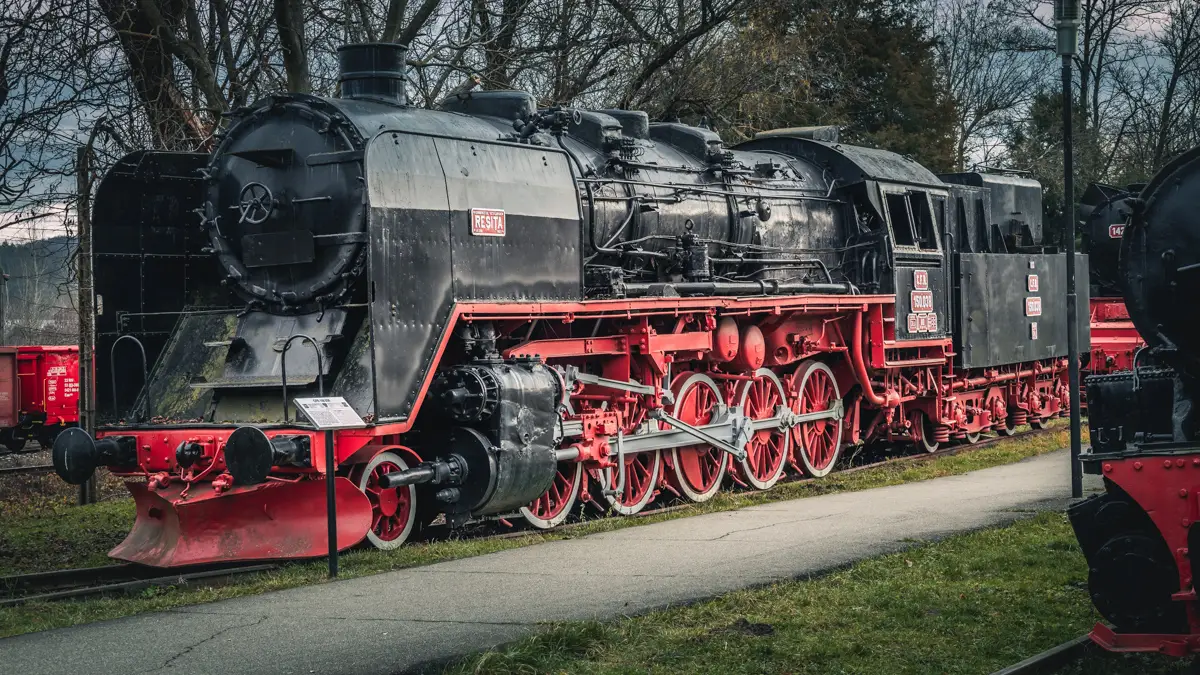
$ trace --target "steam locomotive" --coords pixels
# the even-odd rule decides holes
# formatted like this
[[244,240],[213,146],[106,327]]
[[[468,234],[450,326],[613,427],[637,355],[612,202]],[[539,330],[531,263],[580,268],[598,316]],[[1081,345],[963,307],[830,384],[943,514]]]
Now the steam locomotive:
[[1091,349],[1081,355],[1081,368],[1087,375],[1104,374],[1132,369],[1133,355],[1145,344],[1130,319],[1122,297],[1118,265],[1121,239],[1130,210],[1129,203],[1145,185],[1136,184],[1120,188],[1093,182],[1085,191],[1078,210],[1082,228],[1085,249],[1089,255],[1090,271],[1090,321]]
[[[163,567],[216,561],[317,556],[326,552],[323,476],[335,476],[338,545],[395,548],[439,517],[452,527],[485,518],[521,519],[533,527],[554,527],[583,504],[618,514],[634,514],[656,499],[709,500],[724,486],[769,490],[788,469],[819,477],[831,471],[845,445],[870,442],[907,443],[928,450],[1064,415],[1068,405],[1064,255],[1042,248],[1041,187],[1027,177],[976,173],[937,176],[907,156],[841,143],[834,128],[778,129],[729,148],[712,129],[650,121],[639,111],[541,108],[523,91],[456,93],[431,111],[405,104],[403,46],[368,44],[342,47],[339,98],[278,94],[235,113],[212,153],[134,152],[106,174],[93,202],[98,345],[98,378],[111,378],[113,395],[97,401],[110,420],[94,437],[69,429],[54,442],[55,469],[69,483],[85,481],[99,465],[129,478],[138,520],[113,557]],[[331,433],[333,463],[326,461],[326,435],[297,415],[296,398],[344,399],[363,424]],[[1087,318],[1078,328],[1086,349]]]
[[1200,147],[1173,160],[1128,201],[1129,217],[1120,241],[1118,279],[1130,318],[1148,346],[1134,355],[1130,371],[1091,377],[1086,381],[1092,447],[1081,456],[1085,472],[1103,476],[1105,492],[1072,505],[1067,512],[1089,567],[1088,587],[1097,610],[1113,627],[1098,623],[1091,634],[1094,641],[1113,651],[1157,651],[1180,656],[1200,650],[1200,609],[1196,598],[1197,558],[1189,552],[1200,549],[1200,428],[1196,403],[1200,388],[1200,344],[1196,339],[1200,259],[1200,228],[1195,211],[1192,188],[1200,188]]

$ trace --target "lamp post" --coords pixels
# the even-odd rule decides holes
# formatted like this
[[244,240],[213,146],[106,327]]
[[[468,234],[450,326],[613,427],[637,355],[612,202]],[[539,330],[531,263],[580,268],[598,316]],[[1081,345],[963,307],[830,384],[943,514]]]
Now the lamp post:
[[1082,469],[1079,459],[1081,447],[1080,394],[1075,251],[1075,236],[1073,156],[1072,65],[1073,57],[1077,51],[1078,29],[1081,12],[1079,0],[1055,0],[1054,16],[1057,33],[1057,50],[1062,62],[1064,178],[1063,214],[1066,249],[1066,266],[1068,342],[1070,402],[1071,468],[1071,486],[1073,498],[1082,497]]

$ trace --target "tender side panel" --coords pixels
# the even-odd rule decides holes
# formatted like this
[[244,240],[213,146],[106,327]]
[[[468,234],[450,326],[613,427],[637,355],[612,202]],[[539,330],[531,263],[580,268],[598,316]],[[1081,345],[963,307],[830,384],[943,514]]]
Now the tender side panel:
[[371,253],[369,262],[372,345],[377,421],[405,420],[413,408],[423,377],[431,366],[437,345],[446,328],[453,302],[449,210],[446,185],[434,138],[388,131],[376,137],[367,149],[366,168],[370,206]]
[[[1067,356],[1065,254],[1049,255],[1025,254],[964,254],[959,254],[959,317],[956,336],[959,367],[977,368]],[[1077,284],[1079,352],[1086,352],[1090,346],[1087,284]],[[1086,255],[1076,255],[1077,280],[1087,278],[1088,270]]]

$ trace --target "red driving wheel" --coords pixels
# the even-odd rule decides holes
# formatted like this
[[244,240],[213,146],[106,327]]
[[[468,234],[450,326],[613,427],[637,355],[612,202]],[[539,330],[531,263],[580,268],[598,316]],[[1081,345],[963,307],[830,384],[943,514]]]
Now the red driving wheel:
[[[739,474],[753,487],[760,490],[769,489],[780,479],[788,462],[791,445],[791,434],[781,427],[766,429],[755,429],[745,448],[746,458],[738,462]],[[765,420],[775,417],[779,408],[786,405],[786,391],[778,377],[770,369],[760,368],[754,374],[754,379],[741,382],[736,390],[734,400],[751,420]]]
[[[840,453],[843,428],[841,419],[830,418],[797,424],[792,430],[793,449],[792,458],[793,467],[814,477],[822,477],[831,472]],[[842,399],[836,379],[828,365],[818,361],[806,361],[791,376],[793,394],[792,409],[797,415],[831,410]]]
[[[727,466],[727,456],[725,452],[704,443],[671,449],[672,482],[685,497],[694,502],[706,502],[720,490]],[[675,377],[671,387],[676,399],[672,412],[676,418],[692,426],[702,426],[711,423],[718,405],[723,401],[719,388],[711,378],[702,373],[684,372]]]

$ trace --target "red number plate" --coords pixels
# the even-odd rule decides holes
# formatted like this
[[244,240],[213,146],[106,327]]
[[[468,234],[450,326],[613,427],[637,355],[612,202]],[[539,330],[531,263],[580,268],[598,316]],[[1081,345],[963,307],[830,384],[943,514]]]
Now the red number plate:
[[506,233],[505,211],[497,209],[471,209],[471,234],[477,236],[483,236],[504,237]]
[[1042,305],[1040,297],[1030,297],[1025,299],[1025,315],[1029,317],[1040,316],[1042,311]]
[[1125,228],[1125,224],[1113,224],[1109,226],[1108,230],[1110,238],[1119,239],[1123,237],[1123,233]]
[[1038,326],[1037,322],[1033,322],[1030,327],[1031,340],[1038,340]]
[[1027,292],[1039,292],[1039,279],[1037,274],[1027,275]]
[[907,316],[908,333],[912,334],[921,333],[936,333],[938,330],[938,319],[936,314],[932,313],[912,313]]
[[918,313],[933,312],[933,295],[931,291],[925,290],[913,290],[910,295],[911,311]]
[[919,290],[927,290],[929,287],[929,283],[928,272],[925,270],[914,270],[913,285],[914,289]]

